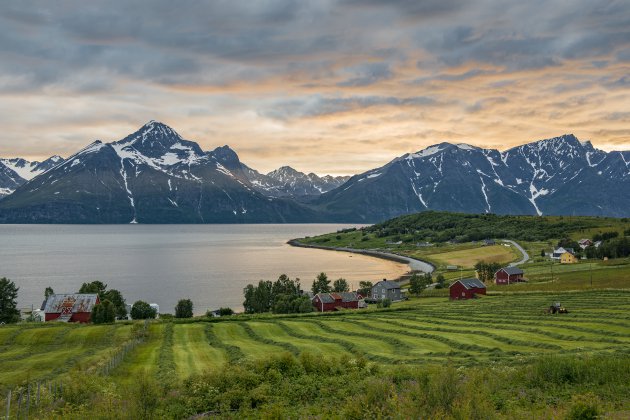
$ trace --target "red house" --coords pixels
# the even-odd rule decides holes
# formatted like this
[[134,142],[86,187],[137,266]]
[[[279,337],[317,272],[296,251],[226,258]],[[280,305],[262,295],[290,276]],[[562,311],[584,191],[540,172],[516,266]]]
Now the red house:
[[100,303],[99,298],[97,294],[54,294],[49,296],[42,306],[45,313],[45,322],[56,320],[62,322],[72,322],[89,323],[93,306]]
[[500,285],[508,285],[512,283],[524,281],[523,277],[524,273],[522,270],[516,267],[505,267],[498,270],[495,274],[495,284]]
[[355,292],[341,292],[339,293],[319,293],[312,298],[313,307],[319,312],[334,311],[340,309],[359,309],[359,302],[363,297],[359,294]]
[[478,279],[474,278],[468,278],[455,281],[449,288],[450,295],[450,299],[454,300],[465,299],[470,299],[476,297],[477,294],[481,294],[486,295],[486,287],[483,282]]

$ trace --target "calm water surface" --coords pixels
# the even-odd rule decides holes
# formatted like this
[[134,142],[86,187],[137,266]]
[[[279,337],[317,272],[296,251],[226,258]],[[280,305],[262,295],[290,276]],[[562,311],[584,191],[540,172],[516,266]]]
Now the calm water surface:
[[78,291],[83,282],[99,280],[121,291],[129,304],[139,299],[160,304],[160,311],[174,313],[173,309],[179,298],[191,298],[197,314],[205,313],[206,309],[228,306],[241,311],[243,298],[242,290],[248,284],[262,279],[274,280],[282,273],[302,279],[303,288],[308,289],[318,272],[325,271],[332,280],[343,276],[357,287],[360,280],[376,281],[385,278],[393,278],[407,271],[407,265],[364,256],[338,252],[289,247],[285,242],[289,239],[331,232],[349,226],[332,224],[284,224],[280,225],[109,225],[105,226],[61,225],[0,225],[0,277],[8,277],[19,286],[19,306],[26,307],[41,305],[44,289],[49,285],[58,293]]

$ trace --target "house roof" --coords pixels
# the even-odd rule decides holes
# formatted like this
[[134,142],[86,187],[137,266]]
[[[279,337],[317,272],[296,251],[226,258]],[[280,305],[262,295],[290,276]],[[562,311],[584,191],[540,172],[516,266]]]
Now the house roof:
[[524,274],[523,270],[522,270],[517,267],[504,267],[497,271],[502,271],[502,270],[508,274],[509,275],[520,275]]
[[334,303],[340,300],[343,302],[352,302],[360,300],[360,296],[355,292],[340,292],[338,293],[335,292],[331,293],[318,293],[313,299],[318,296],[322,303]]
[[458,280],[452,284],[451,283],[451,287],[455,284],[459,282],[460,283],[467,289],[476,288],[486,288],[485,284],[478,279],[474,278],[466,278],[468,279],[464,279]]
[[379,281],[372,287],[375,287],[382,284],[385,288],[389,290],[396,289],[400,289],[400,285],[397,282],[393,281]]
[[98,301],[98,294],[53,294],[48,297],[44,305],[44,311],[47,313],[62,313],[63,308],[71,308],[72,313],[91,312],[94,306]]

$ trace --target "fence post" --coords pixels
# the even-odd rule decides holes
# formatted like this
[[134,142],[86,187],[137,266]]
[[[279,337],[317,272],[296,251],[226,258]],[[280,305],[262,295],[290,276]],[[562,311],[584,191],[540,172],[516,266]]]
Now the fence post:
[[26,418],[28,419],[30,412],[30,400],[31,388],[29,383],[27,386],[27,391],[26,410]]
[[7,402],[7,407],[6,416],[6,420],[8,420],[10,416],[11,396],[12,396],[11,390],[8,391]]
[[20,391],[18,399],[18,403],[17,412],[16,418],[19,419],[20,415],[21,408],[22,396],[22,391]]

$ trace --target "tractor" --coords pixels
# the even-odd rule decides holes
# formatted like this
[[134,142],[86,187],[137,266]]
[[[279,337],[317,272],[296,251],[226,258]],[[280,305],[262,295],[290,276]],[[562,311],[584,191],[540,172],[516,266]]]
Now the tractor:
[[553,303],[547,310],[547,314],[565,314],[569,311],[558,302],[555,302],[557,303]]

